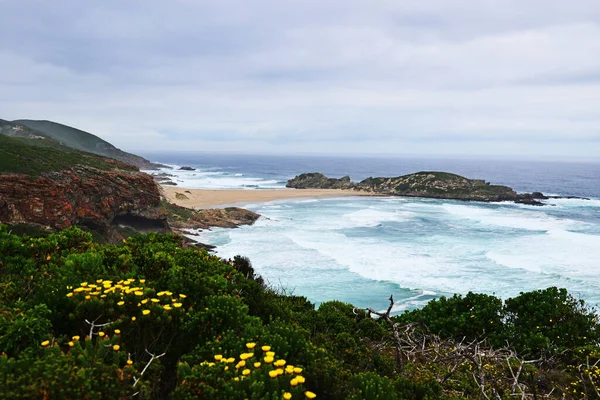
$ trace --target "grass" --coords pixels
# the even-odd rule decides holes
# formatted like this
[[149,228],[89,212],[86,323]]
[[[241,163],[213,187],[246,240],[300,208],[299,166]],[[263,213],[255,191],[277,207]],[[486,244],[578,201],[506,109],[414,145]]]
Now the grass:
[[46,172],[61,171],[68,169],[78,164],[89,166],[103,170],[108,170],[119,168],[135,171],[135,167],[122,164],[116,164],[113,160],[100,156],[68,148],[50,139],[25,139],[0,135],[0,174],[10,173],[27,174],[34,177]]

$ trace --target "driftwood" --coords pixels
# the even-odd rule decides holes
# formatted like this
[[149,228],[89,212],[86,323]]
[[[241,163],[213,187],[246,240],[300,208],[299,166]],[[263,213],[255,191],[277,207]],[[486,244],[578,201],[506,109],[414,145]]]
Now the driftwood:
[[[543,357],[538,359],[526,360],[518,356],[515,351],[508,346],[497,349],[491,348],[484,337],[469,341],[464,338],[459,341],[451,339],[444,339],[428,331],[427,327],[417,323],[402,324],[393,320],[390,314],[394,303],[393,296],[389,297],[390,304],[385,312],[379,312],[371,308],[363,309],[370,318],[378,318],[386,322],[390,330],[390,338],[378,344],[372,344],[380,349],[394,347],[396,362],[396,372],[401,375],[407,362],[425,365],[434,363],[442,367],[434,370],[435,378],[440,384],[449,383],[459,370],[470,375],[479,391],[480,398],[490,400],[494,399],[499,400],[508,396],[517,399],[541,399],[557,397],[557,387],[550,388],[539,394],[539,388],[527,376],[525,366],[530,364],[539,368],[553,365],[555,360],[551,357]],[[586,380],[599,396],[593,377],[585,372],[598,366],[598,362],[594,365],[580,365],[582,381]],[[358,309],[354,309],[356,315]],[[596,398],[591,396],[585,398]]]

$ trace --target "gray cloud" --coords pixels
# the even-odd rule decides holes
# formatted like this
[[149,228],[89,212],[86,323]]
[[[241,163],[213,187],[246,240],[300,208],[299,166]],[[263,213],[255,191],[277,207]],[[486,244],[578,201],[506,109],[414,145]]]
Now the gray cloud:
[[526,0],[454,1],[430,0],[418,2],[340,0],[292,2],[271,1],[119,0],[84,2],[73,0],[0,0],[3,22],[0,26],[0,94],[0,118],[25,118],[52,119],[97,133],[123,148],[140,151],[178,148],[222,151],[328,153],[411,153],[453,155],[474,154],[599,159],[600,147],[600,4],[595,0],[556,1]]

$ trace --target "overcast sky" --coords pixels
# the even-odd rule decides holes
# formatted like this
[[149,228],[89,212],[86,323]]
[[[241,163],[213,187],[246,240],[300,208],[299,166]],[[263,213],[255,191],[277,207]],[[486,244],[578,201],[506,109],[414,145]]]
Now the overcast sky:
[[301,1],[219,0],[101,0],[0,0],[0,119],[49,119],[90,131],[128,151],[193,150],[250,153],[422,154],[458,156],[471,155],[600,160],[600,0],[361,0],[305,0]]

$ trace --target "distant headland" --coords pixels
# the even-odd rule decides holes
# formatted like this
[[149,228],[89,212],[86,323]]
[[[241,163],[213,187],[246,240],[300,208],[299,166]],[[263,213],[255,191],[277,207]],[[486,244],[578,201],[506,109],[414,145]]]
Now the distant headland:
[[424,171],[397,177],[371,177],[355,183],[347,176],[340,178],[330,178],[320,173],[303,173],[288,181],[286,187],[298,189],[341,189],[385,195],[445,199],[468,201],[493,202],[510,201],[517,203],[540,206],[545,204],[541,200],[552,198],[540,192],[526,193],[518,193],[510,187],[502,185],[493,185],[481,179],[469,179],[462,176],[446,172]]

